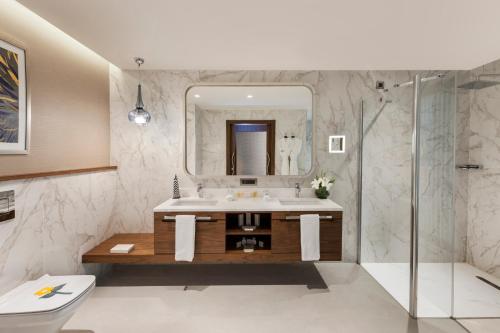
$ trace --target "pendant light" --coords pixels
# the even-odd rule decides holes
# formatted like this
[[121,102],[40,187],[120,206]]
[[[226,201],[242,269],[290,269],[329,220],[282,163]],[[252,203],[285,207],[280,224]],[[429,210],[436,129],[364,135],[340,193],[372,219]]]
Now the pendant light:
[[136,57],[134,60],[138,66],[139,76],[139,80],[137,98],[136,105],[134,109],[128,113],[128,117],[129,121],[141,126],[147,126],[151,119],[150,113],[144,108],[144,104],[142,98],[140,67],[144,62],[144,58]]

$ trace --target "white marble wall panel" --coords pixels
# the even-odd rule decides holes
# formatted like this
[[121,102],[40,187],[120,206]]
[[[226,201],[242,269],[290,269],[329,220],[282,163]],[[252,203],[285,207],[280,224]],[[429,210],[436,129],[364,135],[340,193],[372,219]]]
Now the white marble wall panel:
[[[410,86],[396,89],[392,89],[386,95],[384,100],[367,99],[364,108],[363,185],[363,201],[362,214],[363,218],[362,241],[362,262],[408,262],[410,257],[411,177],[412,101],[413,91]],[[399,76],[398,83],[411,80],[410,72]],[[390,101],[384,105],[385,101]]]
[[[470,138],[469,142],[470,152],[470,163],[483,165],[484,169],[469,172],[467,255],[467,261],[473,265],[500,278],[500,147],[500,84],[492,87],[470,91],[471,96],[470,109]],[[500,73],[500,60],[474,70],[472,74],[489,73]],[[488,80],[494,80],[499,78],[488,78]]]
[[0,183],[0,190],[15,189],[16,215],[14,220],[0,224],[0,295],[25,281],[37,278],[43,274],[77,274],[86,272],[95,273],[98,267],[90,265],[82,266],[81,255],[115,232],[110,223],[115,196],[116,172],[93,173],[7,182]]
[[[119,165],[118,176],[117,202],[114,209],[113,220],[119,230],[130,232],[151,232],[153,228],[152,208],[172,196],[172,177],[177,173],[182,187],[192,187],[200,180],[189,176],[183,171],[184,93],[187,87],[198,82],[224,83],[245,82],[258,82],[303,83],[310,84],[315,90],[316,105],[315,156],[313,167],[325,170],[336,177],[337,181],[330,197],[344,207],[344,231],[343,258],[347,261],[354,261],[356,257],[357,219],[357,189],[358,129],[361,98],[377,99],[381,94],[375,90],[375,80],[385,80],[389,87],[396,81],[408,80],[411,76],[406,72],[311,71],[146,71],[142,72],[144,100],[147,108],[154,118],[148,127],[139,127],[127,121],[127,112],[134,104],[136,96],[137,71],[123,71],[111,67],[111,162]],[[346,135],[346,154],[328,154],[328,135]],[[278,177],[271,179],[259,177],[259,186],[269,187],[292,186],[298,178]],[[203,179],[205,186],[221,187],[239,184],[239,177],[230,180],[217,178]],[[385,190],[396,192],[380,198],[398,197],[401,189],[395,184]],[[388,122],[388,127],[401,126],[401,115],[395,114],[394,122]],[[375,243],[385,246],[385,240],[374,234]],[[397,214],[386,218],[393,219],[393,224],[401,223]],[[300,180],[304,188],[309,186],[310,179]],[[409,207],[407,202],[398,206],[401,211]],[[392,179],[393,175],[389,170],[383,176]],[[385,178],[377,177],[382,184]],[[396,232],[391,238],[400,237]]]
[[[455,173],[454,190],[454,208],[455,212],[454,216],[455,226],[455,262],[466,262],[466,256],[467,233],[468,213],[469,172],[464,170],[456,169]],[[456,165],[469,164],[469,159],[470,118],[470,91],[462,89],[457,89],[457,110],[455,118],[455,161]],[[470,80],[470,71],[457,72],[457,86],[469,80]]]
[[455,162],[454,156],[455,132],[455,125],[454,121],[456,110],[455,80],[453,74],[442,78],[421,83],[420,104],[420,144],[419,179],[419,262],[438,262],[451,263],[453,259],[454,242],[454,203],[453,199]]

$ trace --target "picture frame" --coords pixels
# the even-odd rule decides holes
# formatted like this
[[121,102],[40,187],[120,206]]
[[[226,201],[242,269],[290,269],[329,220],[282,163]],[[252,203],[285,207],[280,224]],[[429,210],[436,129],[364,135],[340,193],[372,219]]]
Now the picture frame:
[[7,38],[0,37],[0,142],[0,154],[28,154],[29,148],[30,113],[28,87],[27,78],[26,49],[13,42]]
[[329,153],[345,153],[345,135],[331,135],[333,136],[329,136]]

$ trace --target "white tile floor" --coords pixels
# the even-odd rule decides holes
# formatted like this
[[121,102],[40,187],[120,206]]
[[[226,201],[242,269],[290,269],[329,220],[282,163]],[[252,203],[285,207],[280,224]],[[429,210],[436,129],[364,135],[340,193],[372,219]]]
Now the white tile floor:
[[96,333],[133,332],[150,333],[163,332],[227,332],[292,333],[297,332],[359,333],[363,332],[378,333],[431,333],[466,332],[459,324],[450,319],[410,319],[405,310],[372,278],[359,265],[338,263],[321,263],[316,265],[329,289],[308,289],[302,285],[239,285],[191,287],[185,292],[182,286],[160,287],[98,287],[92,295],[65,326],[65,330],[92,330]]
[[[500,286],[500,280],[468,264],[462,263],[456,263],[454,274],[454,305],[453,316],[457,318],[483,318],[500,317],[500,291],[476,278],[477,275],[484,277]],[[419,292],[418,315],[425,317],[449,317],[451,313],[451,296],[452,288],[451,283],[452,279],[451,264],[420,263],[419,268]],[[362,265],[405,309],[408,309],[409,297],[409,264],[401,263],[366,263]]]
[[460,319],[459,321],[465,328],[469,330],[470,333],[500,333],[500,319]]

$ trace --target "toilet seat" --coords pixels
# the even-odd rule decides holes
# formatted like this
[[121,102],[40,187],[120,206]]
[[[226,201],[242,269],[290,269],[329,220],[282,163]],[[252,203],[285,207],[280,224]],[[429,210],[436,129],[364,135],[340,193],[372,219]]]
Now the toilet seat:
[[36,280],[27,282],[21,285],[0,297],[0,318],[3,316],[10,316],[36,314],[40,314],[60,311],[64,308],[69,306],[75,302],[95,286],[95,277],[91,275],[49,276],[51,275],[45,275]]

